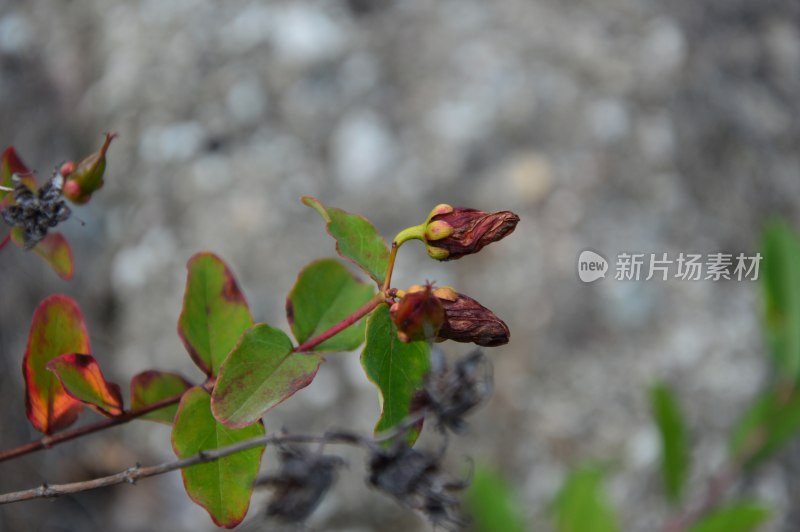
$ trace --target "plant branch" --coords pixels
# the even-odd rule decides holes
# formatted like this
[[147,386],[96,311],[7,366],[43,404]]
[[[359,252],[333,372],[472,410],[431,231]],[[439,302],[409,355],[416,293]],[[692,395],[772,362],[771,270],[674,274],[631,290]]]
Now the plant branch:
[[55,445],[112,427],[123,424],[157,410],[170,406],[179,402],[183,394],[167,398],[142,408],[125,411],[119,416],[113,418],[105,419],[95,423],[49,435],[11,449],[0,451],[0,462],[8,460],[43,449],[48,449]]
[[143,468],[138,464],[119,473],[84,481],[62,484],[43,484],[38,487],[0,495],[0,505],[44,498],[53,498],[63,495],[81,492],[125,483],[134,484],[137,480],[162,474],[199,464],[215,461],[228,456],[266,445],[292,443],[306,444],[313,443],[350,445],[374,451],[380,448],[380,443],[390,440],[405,432],[409,427],[424,418],[424,410],[412,415],[392,429],[372,439],[347,431],[330,431],[320,436],[312,435],[293,435],[289,434],[262,436],[215,449],[202,451],[190,457]]
[[11,233],[8,233],[0,242],[0,250],[4,248],[10,241],[11,237]]
[[382,291],[378,293],[366,303],[352,314],[343,320],[319,335],[294,348],[294,352],[306,352],[339,333],[343,330],[352,325],[385,301],[386,297]]

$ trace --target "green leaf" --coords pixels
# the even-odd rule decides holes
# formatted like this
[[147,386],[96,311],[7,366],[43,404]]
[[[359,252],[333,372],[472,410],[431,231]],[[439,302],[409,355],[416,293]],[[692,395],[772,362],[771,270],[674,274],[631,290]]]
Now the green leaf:
[[[302,343],[326,331],[352,314],[371,299],[375,291],[372,286],[360,282],[352,276],[342,264],[333,259],[322,259],[311,264],[302,270],[287,299],[286,306],[287,316],[296,339]],[[364,340],[366,320],[362,319],[328,340],[313,348],[314,351],[350,351],[356,349]]]
[[91,353],[91,348],[83,316],[76,302],[65,295],[53,295],[42,301],[35,311],[33,316],[26,349],[23,359],[23,372],[26,388],[26,415],[36,429],[47,435],[67,427],[75,421],[83,406],[80,402],[67,393],[56,375],[46,369],[47,363],[63,354],[74,353]]
[[73,353],[62,355],[50,361],[46,367],[55,373],[69,395],[89,406],[99,413],[111,417],[115,417],[123,414],[123,404],[120,390],[117,384],[107,382],[95,358],[90,355]]
[[[58,232],[51,232],[32,249],[38,256],[45,260],[48,264],[58,276],[65,280],[71,280],[74,273],[74,261],[70,245],[64,236]],[[12,241],[19,247],[24,248],[23,230],[16,226],[10,233]]]
[[[130,383],[130,396],[133,410],[138,410],[163,400],[180,395],[193,386],[181,376],[176,374],[154,370],[149,370],[133,376]],[[145,415],[140,418],[169,424],[173,423],[178,407],[177,401],[175,404],[158,409]]]
[[467,496],[467,504],[470,514],[474,520],[474,532],[524,532],[526,529],[524,520],[521,514],[520,506],[514,494],[502,477],[485,467],[477,467],[474,474]]
[[192,358],[198,366],[210,376],[216,376],[224,359],[235,346],[243,332],[253,324],[249,308],[245,299],[237,284],[233,274],[224,262],[212,253],[200,253],[193,256],[187,264],[188,274],[182,312],[179,319],[178,332]]
[[764,233],[761,282],[765,303],[765,328],[775,364],[780,375],[795,383],[800,375],[800,242],[791,228],[784,223],[775,221],[768,225]]
[[716,510],[706,515],[691,528],[689,532],[754,532],[771,517],[771,509],[761,504],[744,500]]
[[343,257],[352,261],[372,277],[379,286],[383,284],[388,267],[389,251],[383,239],[374,226],[367,220],[359,215],[351,214],[338,208],[327,208],[320,202],[314,198],[306,196],[302,199],[303,203],[315,209],[327,223],[327,231],[336,241],[337,252]]
[[733,432],[731,442],[732,454],[740,460],[744,460],[747,467],[751,467],[776,452],[795,435],[800,431],[800,393],[796,392],[790,396],[786,397],[778,390],[769,390],[761,396],[757,397],[742,417]]
[[666,493],[671,502],[675,503],[679,501],[684,489],[690,462],[687,433],[684,420],[677,401],[672,392],[665,384],[661,383],[652,387],[650,391],[650,403],[652,414],[660,432],[662,447],[662,455],[661,460],[663,485]]
[[265,324],[259,324],[244,332],[240,342],[223,364],[213,392],[212,407],[216,419],[230,427],[243,427],[258,421],[267,411],[309,384],[313,379],[322,360],[318,355],[293,352],[293,345],[286,334]]
[[[424,341],[404,343],[399,340],[395,326],[391,320],[388,305],[380,305],[369,317],[367,323],[366,344],[361,356],[361,363],[369,379],[378,387],[381,394],[382,411],[381,416],[375,428],[376,433],[388,430],[400,422],[410,414],[412,399],[422,388],[424,377],[429,369],[430,345]],[[413,440],[417,435],[412,435]]]
[[556,519],[556,529],[560,532],[615,532],[620,530],[617,516],[608,501],[603,486],[601,470],[593,467],[583,467],[572,472],[554,500],[552,508]]
[[[185,489],[192,500],[207,510],[216,525],[232,529],[244,519],[249,506],[253,483],[258,473],[264,448],[258,447],[222,458],[218,460],[189,467],[182,470]],[[242,441],[262,436],[265,432],[262,424],[258,423],[242,429],[231,429],[217,422],[212,415],[210,407],[210,396],[203,388],[198,386],[186,392],[181,400],[172,433],[173,448],[179,459],[191,457],[201,452],[235,444]]]

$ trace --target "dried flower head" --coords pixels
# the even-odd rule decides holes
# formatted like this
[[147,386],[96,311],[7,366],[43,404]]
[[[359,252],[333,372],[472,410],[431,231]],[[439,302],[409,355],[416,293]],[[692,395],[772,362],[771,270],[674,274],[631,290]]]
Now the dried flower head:
[[441,457],[411,448],[404,441],[400,441],[389,448],[374,451],[370,459],[369,468],[370,473],[369,482],[373,487],[390,495],[408,508],[421,512],[436,526],[441,526],[445,528],[460,527],[463,523],[459,516],[459,501],[452,493],[468,487],[466,482],[452,479],[442,472],[439,461]]
[[519,220],[519,216],[509,211],[503,211],[488,213],[473,208],[455,208],[449,205],[441,204],[434,208],[431,212],[425,227],[424,239],[427,245],[428,254],[433,258],[444,261],[458,259],[466,255],[476,253],[488,244],[498,241],[513,232]]
[[460,342],[472,342],[480,346],[493,347],[508,343],[510,336],[510,332],[506,324],[490,310],[483,306],[475,300],[448,287],[435,289],[433,293],[441,303],[444,309],[445,319],[438,333],[438,340],[448,339]]
[[2,210],[2,218],[9,226],[22,228],[25,249],[31,249],[45,237],[49,229],[68,219],[71,215],[71,211],[62,198],[62,191],[64,183],[64,176],[57,170],[51,179],[35,192],[22,182],[22,175],[12,174],[12,182],[14,186],[14,196],[15,204]]
[[452,365],[447,364],[443,353],[438,349],[433,349],[431,369],[425,380],[425,404],[437,419],[437,424],[440,429],[449,429],[455,432],[462,432],[466,425],[463,417],[481,403],[491,394],[493,378],[491,364],[480,349],[476,349]]
[[256,486],[273,486],[274,492],[267,508],[267,515],[288,522],[299,522],[305,520],[314,510],[336,479],[336,470],[345,463],[339,457],[311,453],[301,446],[281,446],[280,455],[281,467],[277,474],[257,481]]
[[398,331],[398,336],[401,341],[406,342],[421,340],[433,340],[436,336],[445,320],[444,308],[438,298],[434,296],[434,291],[431,283],[424,286],[414,285],[402,294],[401,298],[390,307],[390,315]]

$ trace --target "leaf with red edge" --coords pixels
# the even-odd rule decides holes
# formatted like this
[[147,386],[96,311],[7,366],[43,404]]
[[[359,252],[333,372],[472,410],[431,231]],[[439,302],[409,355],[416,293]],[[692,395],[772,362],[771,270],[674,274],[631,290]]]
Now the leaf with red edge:
[[350,260],[371,276],[379,286],[383,284],[387,272],[390,253],[384,240],[372,223],[360,215],[352,214],[340,209],[326,207],[318,200],[307,195],[300,201],[316,210],[326,223],[327,232],[336,240],[336,248],[339,255]]
[[182,311],[178,322],[178,332],[193,361],[209,376],[216,376],[223,361],[230,351],[234,348],[243,332],[254,324],[247,303],[236,282],[234,275],[225,263],[218,256],[207,252],[194,255],[187,264],[188,274]]
[[73,353],[61,355],[46,364],[46,368],[55,373],[67,393],[74,398],[82,402],[101,414],[110,417],[115,417],[123,414],[123,403],[119,386],[116,384],[107,382],[95,358],[91,355]]
[[83,316],[76,302],[65,295],[53,295],[43,300],[34,312],[23,362],[23,372],[26,388],[26,414],[35,428],[47,435],[67,427],[75,421],[83,406],[81,402],[69,395],[55,375],[46,369],[47,363],[63,354],[74,353],[91,353],[91,348]]
[[[32,189],[36,189],[36,181],[33,175],[24,175],[30,174],[30,170],[23,164],[12,145],[5,149],[0,157],[0,185],[9,188],[13,188],[12,175],[16,173],[23,176],[22,182]],[[0,190],[0,207],[5,205],[4,199],[11,192],[4,190]]]
[[265,324],[257,324],[242,335],[242,339],[226,360],[220,371],[212,396],[212,410],[216,419],[227,426],[237,428],[247,426],[258,421],[266,412],[312,382],[322,361],[319,355],[294,352],[292,342],[286,334]]
[[[32,249],[38,256],[42,257],[59,277],[65,280],[69,280],[73,277],[74,271],[74,263],[71,248],[65,237],[60,232],[54,232],[49,234]],[[12,241],[19,247],[24,248],[24,241],[21,228],[16,227],[10,232]]]
[[[194,465],[181,470],[185,488],[191,499],[207,510],[214,523],[222,527],[233,528],[243,520],[248,510],[254,482],[259,470],[264,447],[262,446],[228,456],[211,462]],[[260,422],[241,429],[231,429],[217,422],[211,414],[210,397],[206,390],[199,386],[186,392],[182,397],[172,432],[172,442],[175,453],[181,459],[264,435],[266,430]]]
[[[149,370],[138,374],[133,377],[130,384],[131,408],[135,411],[159,402],[182,395],[185,391],[192,387],[191,383],[181,376],[177,374],[153,370]],[[175,404],[158,409],[145,415],[140,418],[169,424],[173,423],[178,407],[177,400]]]

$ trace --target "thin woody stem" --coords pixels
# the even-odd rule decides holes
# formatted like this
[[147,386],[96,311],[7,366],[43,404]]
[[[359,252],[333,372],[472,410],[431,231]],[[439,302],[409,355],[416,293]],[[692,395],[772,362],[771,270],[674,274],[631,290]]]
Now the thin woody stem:
[[8,460],[43,449],[48,449],[55,445],[115,426],[120,425],[155,411],[177,403],[181,400],[182,394],[161,400],[145,407],[124,412],[119,416],[81,427],[57,433],[5,451],[0,451],[0,462]]
[[326,331],[294,348],[294,352],[300,353],[309,351],[318,345],[339,333],[359,320],[385,301],[386,298],[383,292],[379,292],[370,300],[352,314]]
[[202,451],[190,457],[153,466],[143,467],[138,464],[118,473],[85,481],[62,484],[43,484],[38,487],[0,495],[0,505],[43,498],[53,498],[63,495],[86,491],[125,483],[134,484],[137,480],[162,474],[199,464],[215,461],[228,456],[255,448],[273,444],[293,443],[306,444],[313,443],[350,445],[374,451],[378,450],[382,442],[389,441],[403,434],[410,427],[424,418],[424,410],[410,416],[394,428],[371,439],[358,434],[346,431],[331,431],[320,436],[312,435],[293,435],[289,434],[262,436],[215,449]]

